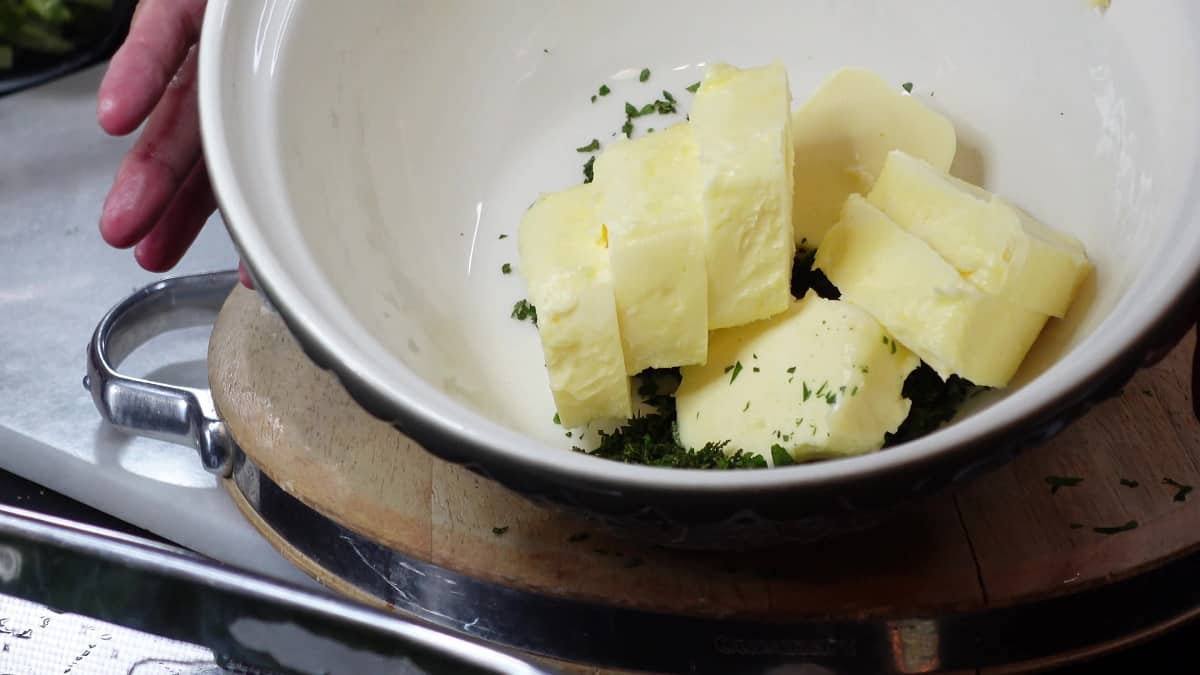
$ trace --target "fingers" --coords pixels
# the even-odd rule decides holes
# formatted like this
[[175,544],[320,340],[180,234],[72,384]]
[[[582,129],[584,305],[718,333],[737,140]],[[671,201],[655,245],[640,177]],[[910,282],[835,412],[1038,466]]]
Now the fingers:
[[102,211],[100,222],[101,233],[106,242],[115,247],[126,248],[138,242],[160,219],[191,169],[201,158],[200,134],[196,93],[196,52],[194,48],[186,57],[179,71],[155,108],[146,127],[133,147],[122,161]]
[[188,54],[188,49],[198,41],[206,0],[140,0],[126,40],[113,56],[99,89],[97,105],[97,118],[103,130],[114,135],[128,134],[138,127],[151,112]]
[[142,267],[151,272],[165,272],[176,265],[193,242],[216,207],[216,203],[203,160],[198,160],[166,209],[151,230],[137,245],[134,252],[135,258]]

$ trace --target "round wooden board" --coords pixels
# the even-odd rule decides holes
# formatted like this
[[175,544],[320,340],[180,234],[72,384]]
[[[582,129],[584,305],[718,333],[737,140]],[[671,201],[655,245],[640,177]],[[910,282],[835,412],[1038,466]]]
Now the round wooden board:
[[[878,529],[816,544],[745,554],[683,552],[652,547],[606,534],[587,521],[534,505],[460,467],[437,460],[387,424],[369,416],[351,400],[333,376],[308,362],[280,320],[250,292],[238,287],[222,309],[210,342],[209,365],[213,397],[233,436],[261,470],[292,496],[348,529],[402,553],[476,579],[562,598],[692,617],[762,620],[832,617],[846,619],[938,616],[1040,601],[1130,577],[1193,551],[1200,538],[1200,507],[1164,480],[1200,485],[1200,424],[1192,417],[1188,379],[1193,341],[1190,337],[1162,362],[1139,373],[1119,398],[1106,401],[1047,445],[954,493],[936,497]],[[1079,484],[1051,490],[1047,476],[1080,477]],[[1109,535],[1096,530],[1132,522],[1137,528]]]

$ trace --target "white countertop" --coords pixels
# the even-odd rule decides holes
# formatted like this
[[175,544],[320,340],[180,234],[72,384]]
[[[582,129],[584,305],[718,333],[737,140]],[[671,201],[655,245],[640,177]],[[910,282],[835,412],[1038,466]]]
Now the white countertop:
[[[278,578],[315,586],[315,582],[285,560],[244,520],[215,478],[203,471],[193,449],[122,435],[103,424],[81,382],[85,366],[85,347],[102,313],[135,289],[161,278],[138,268],[130,252],[109,249],[96,229],[99,212],[116,167],[133,138],[113,139],[104,135],[94,120],[94,96],[103,71],[101,66],[31,91],[0,99],[0,467],[220,561]],[[121,368],[126,373],[204,386],[207,331],[192,329],[165,336],[136,352]],[[173,275],[233,268],[237,257],[220,222],[214,217]]]

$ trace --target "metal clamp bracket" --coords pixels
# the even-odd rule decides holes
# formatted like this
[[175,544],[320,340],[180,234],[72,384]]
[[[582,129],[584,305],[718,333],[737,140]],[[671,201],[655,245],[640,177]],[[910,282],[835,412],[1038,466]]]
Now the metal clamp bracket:
[[133,433],[193,447],[207,471],[225,478],[231,474],[234,445],[224,423],[218,416],[209,390],[164,384],[121,374],[116,369],[134,350],[156,336],[174,330],[212,324],[223,303],[238,281],[237,271],[224,271],[163,280],[140,289],[111,309],[99,323],[87,348],[87,374],[82,383],[92,394],[95,405],[104,419],[117,428]]

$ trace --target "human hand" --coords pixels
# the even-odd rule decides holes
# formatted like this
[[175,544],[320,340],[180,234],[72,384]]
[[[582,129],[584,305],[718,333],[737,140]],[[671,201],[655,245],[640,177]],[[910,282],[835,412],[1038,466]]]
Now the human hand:
[[[104,204],[99,225],[103,239],[117,248],[134,247],[134,257],[144,269],[156,272],[168,271],[180,260],[217,206],[201,151],[196,82],[197,65],[196,54],[206,0],[141,0],[136,8],[126,40],[112,58],[98,91],[97,120],[107,134],[125,136],[146,122],[138,140],[122,160]],[[242,267],[242,281],[249,285],[248,275]]]

